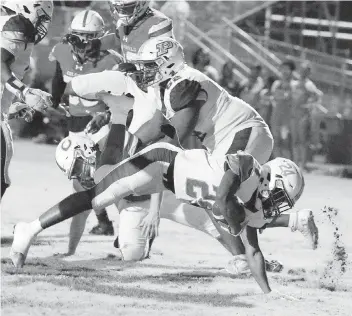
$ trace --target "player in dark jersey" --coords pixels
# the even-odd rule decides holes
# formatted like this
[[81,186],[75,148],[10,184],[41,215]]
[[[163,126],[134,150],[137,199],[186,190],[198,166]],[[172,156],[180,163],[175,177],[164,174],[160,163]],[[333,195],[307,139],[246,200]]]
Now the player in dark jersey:
[[[123,56],[125,62],[135,58],[139,49],[145,41],[151,38],[160,36],[173,37],[173,28],[171,20],[159,11],[149,7],[149,1],[124,0],[120,1],[109,1],[112,14],[116,22],[116,29],[115,33],[111,33],[97,39],[90,40],[91,47],[87,49],[87,55],[94,61],[102,50],[106,50],[110,49],[119,50]],[[106,153],[102,159],[102,163],[110,164],[113,156],[121,160],[123,156],[122,149],[126,140],[120,136],[125,134],[125,127],[119,124],[111,127],[107,140],[106,146],[107,148]],[[104,223],[102,219],[108,220],[108,216],[106,212],[102,212],[100,216],[101,218],[97,226],[93,227],[91,233],[96,234],[104,234]],[[118,245],[118,238],[115,244]],[[133,111],[130,112],[132,118]]]
[[[63,41],[54,46],[49,56],[50,61],[56,62],[56,69],[52,84],[54,108],[58,107],[60,103],[67,104],[69,113],[68,122],[68,128],[70,133],[79,133],[92,132],[91,138],[98,144],[101,152],[103,152],[106,139],[109,129],[108,125],[110,118],[110,113],[104,102],[100,101],[91,101],[75,96],[65,94],[66,85],[75,77],[83,74],[96,73],[113,69],[122,61],[121,55],[112,50],[108,50],[100,51],[99,57],[93,61],[88,59],[85,52],[87,41],[103,35],[105,26],[103,18],[95,11],[91,10],[85,10],[78,13],[71,22],[70,33],[65,36]],[[114,231],[112,223],[106,216],[106,212],[104,209],[97,217],[100,225],[102,234],[107,235],[114,235]],[[83,190],[89,187],[89,183],[80,183],[75,179],[73,183],[75,191]],[[72,225],[75,226],[75,218]],[[71,248],[69,252],[75,252]]]

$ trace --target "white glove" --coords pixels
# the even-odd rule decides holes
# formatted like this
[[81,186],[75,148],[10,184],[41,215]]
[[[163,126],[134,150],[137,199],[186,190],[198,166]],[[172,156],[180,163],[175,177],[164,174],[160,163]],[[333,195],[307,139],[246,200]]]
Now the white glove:
[[34,119],[33,118],[35,112],[34,109],[30,107],[26,104],[21,102],[15,102],[10,105],[8,113],[8,118],[11,119],[23,118],[26,122],[30,122]]
[[52,100],[52,95],[39,89],[26,88],[23,92],[22,97],[23,102],[24,102],[30,107],[37,111],[41,112],[45,112],[46,109],[53,104],[51,98]]

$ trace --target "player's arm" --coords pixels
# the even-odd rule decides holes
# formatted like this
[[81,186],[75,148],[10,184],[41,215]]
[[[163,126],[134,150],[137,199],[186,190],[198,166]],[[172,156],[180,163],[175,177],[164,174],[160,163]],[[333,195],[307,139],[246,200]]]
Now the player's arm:
[[307,81],[306,88],[307,90],[310,94],[309,102],[312,103],[322,102],[321,101],[323,96],[323,92],[317,88],[315,84],[311,81],[309,81],[308,83]]
[[[200,83],[195,81],[184,80],[175,86],[170,93],[170,104],[172,108],[175,113],[170,120],[171,124],[175,129],[177,133],[178,139],[181,144],[182,145],[187,137],[191,135],[197,123],[199,114],[201,108],[207,100],[207,94],[201,87]],[[175,137],[168,141],[177,145],[177,140]]]
[[221,180],[220,185],[217,191],[215,202],[213,209],[213,215],[216,220],[223,221],[224,218],[226,222],[230,227],[230,230],[233,235],[236,235],[240,233],[242,228],[241,223],[243,223],[245,218],[244,208],[240,201],[239,201],[235,195],[237,191],[240,186],[241,182],[240,176],[234,173],[232,170],[228,169],[225,173]]
[[119,71],[102,71],[104,72],[83,75],[75,77],[68,83],[66,87],[65,94],[76,96],[90,100],[100,100],[102,95],[105,93],[114,95],[119,96],[123,95],[127,89],[126,79],[125,74]]
[[1,48],[1,83],[4,84],[12,77],[12,73],[10,69],[10,65],[14,60],[15,59],[14,55],[7,50],[3,48]]
[[100,49],[103,50],[115,49],[120,47],[121,45],[120,39],[117,37],[115,33],[109,33],[100,38],[99,39],[101,43]]
[[271,289],[269,285],[265,268],[265,261],[263,255],[259,246],[258,238],[256,229],[252,227],[246,226],[246,227],[241,235],[242,240],[245,247],[245,250],[249,266],[252,274],[258,284],[264,293],[270,293]]
[[67,85],[64,80],[62,70],[59,62],[57,60],[56,62],[56,66],[54,76],[52,80],[52,88],[53,104],[53,108],[57,108],[61,101],[62,97],[64,94],[66,86]]

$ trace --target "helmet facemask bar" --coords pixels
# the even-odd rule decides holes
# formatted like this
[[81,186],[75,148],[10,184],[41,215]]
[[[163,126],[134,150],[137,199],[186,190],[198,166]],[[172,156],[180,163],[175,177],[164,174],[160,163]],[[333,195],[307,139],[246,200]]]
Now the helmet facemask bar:
[[96,169],[96,158],[94,154],[92,157],[85,157],[82,149],[78,145],[74,150],[74,157],[71,165],[67,173],[69,179],[77,179],[82,185],[86,187],[90,187],[94,184],[94,180],[93,176]]
[[275,188],[271,190],[266,190],[262,192],[262,204],[263,208],[264,218],[270,218],[279,216],[282,213],[290,209],[294,206],[294,202],[292,201],[284,187],[284,182],[280,179],[275,180]]
[[163,81],[163,76],[160,70],[160,68],[165,62],[165,61],[162,57],[152,61],[135,61],[134,63],[136,66],[138,70],[133,74],[133,78],[141,89],[145,90],[147,87],[152,86],[162,81]]
[[72,47],[74,53],[83,55],[79,57],[83,58],[82,57],[84,58],[84,54],[85,54],[88,42],[88,41],[99,37],[100,33],[101,32],[84,32],[72,30],[70,34],[67,36],[67,40]]
[[50,21],[51,21],[51,18],[49,14],[42,8],[41,8],[39,14],[39,9],[36,13],[37,16],[36,21],[33,22],[34,26],[36,30],[36,37],[35,44],[39,43],[47,34]]

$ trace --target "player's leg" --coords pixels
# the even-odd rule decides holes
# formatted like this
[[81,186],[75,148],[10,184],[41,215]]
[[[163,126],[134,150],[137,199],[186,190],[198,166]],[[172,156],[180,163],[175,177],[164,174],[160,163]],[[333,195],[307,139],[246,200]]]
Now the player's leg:
[[306,165],[308,161],[308,156],[310,140],[311,140],[310,134],[311,130],[311,123],[310,114],[306,113],[304,117],[301,119],[300,124],[299,135],[300,150],[301,154],[301,158],[299,167],[303,170],[306,168]]
[[[231,144],[228,148],[227,153],[235,153],[239,150],[246,151],[252,155],[262,164],[268,161],[272,153],[274,143],[272,135],[268,127],[266,125],[261,127],[255,127],[247,128],[236,133]],[[228,272],[233,274],[246,273],[249,271],[249,267],[245,263],[245,249],[242,241],[239,237],[235,237],[226,231],[220,229],[220,233],[223,241],[229,245],[232,253],[234,257],[229,262],[226,268]]]
[[150,239],[142,234],[142,229],[141,224],[144,218],[148,213],[149,203],[150,203],[149,199],[138,202],[136,201],[132,202],[124,199],[119,203],[118,207],[120,210],[119,233],[118,246],[115,241],[114,246],[119,249],[119,254],[124,261],[140,261],[148,257],[150,246]]
[[319,231],[315,223],[313,211],[310,209],[303,209],[298,211],[287,214],[282,214],[271,222],[265,225],[266,228],[287,227],[291,229],[292,232],[298,231],[302,233],[304,237],[306,237],[309,242],[309,244],[312,249],[316,249],[318,245],[319,237]]
[[[103,144],[98,144],[101,151],[98,163],[98,166],[109,165],[113,165],[123,160],[122,159],[123,146],[124,142],[125,126],[121,124],[117,124],[113,121],[108,131]],[[106,210],[104,209],[99,211],[95,211],[98,222],[98,224],[91,229],[90,234],[97,235],[114,235],[114,229],[112,223],[109,218]]]
[[13,152],[13,142],[12,137],[11,130],[9,126],[6,122],[2,121],[1,122],[1,176],[1,200],[10,184],[10,180],[8,171],[9,169],[9,165],[12,158]]
[[67,197],[44,213],[37,219],[30,223],[20,223],[15,227],[13,244],[11,250],[11,258],[16,266],[22,266],[33,238],[41,231],[76,215],[93,208],[100,210],[110,205],[131,194],[140,195],[150,194],[164,191],[166,189],[164,185],[163,175],[180,150],[173,146],[161,143],[150,146],[136,155],[113,167],[97,185],[91,189],[82,192],[78,192]]

